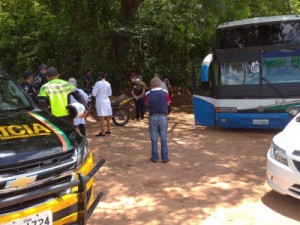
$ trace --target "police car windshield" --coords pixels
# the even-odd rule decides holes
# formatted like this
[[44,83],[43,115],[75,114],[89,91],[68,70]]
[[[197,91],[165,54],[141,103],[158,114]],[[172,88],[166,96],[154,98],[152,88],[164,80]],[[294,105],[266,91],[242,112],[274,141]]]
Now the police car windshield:
[[5,77],[0,77],[0,112],[14,111],[18,111],[27,110],[31,108],[31,105],[27,98],[17,85],[11,80]]

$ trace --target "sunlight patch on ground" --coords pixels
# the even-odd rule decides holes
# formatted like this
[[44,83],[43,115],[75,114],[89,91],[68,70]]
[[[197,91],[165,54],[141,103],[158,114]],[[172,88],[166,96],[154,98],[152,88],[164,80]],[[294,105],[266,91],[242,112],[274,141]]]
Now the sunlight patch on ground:
[[186,198],[190,196],[190,195],[189,191],[184,189],[180,187],[170,187],[162,189],[167,193],[168,197],[173,198]]
[[[173,212],[168,212],[170,213],[166,216],[165,223],[166,224],[171,224],[190,225],[199,225],[203,218],[201,213],[202,209],[201,207],[195,207],[191,209],[185,209],[177,210]],[[187,215],[190,215],[188,218]]]
[[151,197],[147,196],[139,197],[135,198],[126,196],[121,196],[117,201],[109,202],[100,202],[97,207],[96,210],[100,211],[103,210],[124,210],[136,208],[146,207],[148,211],[149,210],[154,210],[154,209],[156,205],[155,200]]
[[[219,207],[207,218],[200,225],[271,225],[287,224],[295,225],[300,223],[287,217],[283,217],[282,215],[275,212],[269,208],[263,205],[260,201],[254,202],[248,199],[244,199],[242,203],[232,207]],[[272,217],[268,216],[272,214]]]
[[92,116],[88,116],[86,119],[87,122],[95,123],[99,122]]

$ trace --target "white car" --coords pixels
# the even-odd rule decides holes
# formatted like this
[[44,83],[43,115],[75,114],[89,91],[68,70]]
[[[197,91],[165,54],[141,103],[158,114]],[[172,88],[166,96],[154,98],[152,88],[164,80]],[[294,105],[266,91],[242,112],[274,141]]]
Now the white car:
[[290,110],[289,113],[291,115],[296,115],[293,119],[285,128],[285,129],[274,137],[271,145],[267,155],[267,180],[270,187],[274,190],[280,193],[285,195],[289,195],[294,197],[300,199],[300,115],[298,110],[296,111]]

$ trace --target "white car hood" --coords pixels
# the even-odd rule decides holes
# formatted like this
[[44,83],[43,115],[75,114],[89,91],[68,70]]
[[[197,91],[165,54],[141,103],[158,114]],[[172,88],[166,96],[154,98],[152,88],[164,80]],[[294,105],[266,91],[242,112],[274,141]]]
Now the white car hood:
[[[288,152],[286,153],[291,153],[295,150],[300,150],[300,122],[296,122],[296,116],[285,128],[283,131],[276,135],[273,139],[274,144],[275,144],[279,147]],[[300,116],[300,114],[298,114],[297,117]]]

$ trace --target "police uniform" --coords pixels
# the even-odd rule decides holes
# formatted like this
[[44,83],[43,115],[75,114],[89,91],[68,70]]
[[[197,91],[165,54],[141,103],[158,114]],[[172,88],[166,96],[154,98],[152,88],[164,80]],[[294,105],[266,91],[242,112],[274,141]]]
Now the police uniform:
[[37,93],[36,91],[32,86],[32,85],[25,81],[24,80],[21,84],[22,87],[27,94],[34,99],[35,99],[36,95],[37,97]]
[[46,75],[42,73],[39,73],[34,79],[33,83],[33,87],[37,90],[39,91],[41,87],[42,86],[47,83],[48,80],[47,79]]
[[52,114],[58,117],[64,117],[69,115],[69,113],[66,107],[68,106],[69,102],[69,94],[75,91],[76,91],[76,89],[73,85],[66,81],[57,78],[52,80],[42,86],[40,90],[40,96],[48,97],[49,99]]

